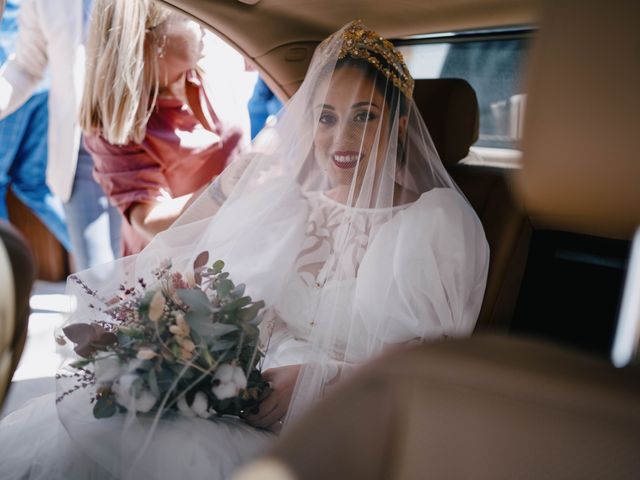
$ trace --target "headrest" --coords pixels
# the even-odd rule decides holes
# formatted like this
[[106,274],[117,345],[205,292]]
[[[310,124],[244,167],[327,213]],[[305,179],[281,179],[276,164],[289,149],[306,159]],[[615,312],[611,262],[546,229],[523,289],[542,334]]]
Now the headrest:
[[31,254],[23,238],[6,222],[0,219],[0,409],[2,404],[26,336],[26,330],[29,311],[29,296],[34,275],[34,268]]
[[[0,242],[5,255],[0,255],[2,274],[0,278],[0,282],[3,286],[0,292],[0,298],[9,295],[9,288],[4,285],[11,285],[13,293],[14,316],[26,326],[29,313],[29,298],[36,271],[32,253],[26,241],[18,231],[6,221],[0,220]],[[0,336],[2,336],[2,326],[0,326]],[[7,303],[1,300],[2,304]]]
[[453,166],[468,155],[469,147],[478,139],[479,125],[479,108],[475,92],[469,83],[462,79],[420,79],[415,81],[414,100],[425,122],[443,164],[447,167]]
[[523,145],[523,170],[516,175],[516,190],[522,195],[526,208],[536,222],[568,230],[615,238],[631,238],[633,231],[640,223],[640,158],[638,143],[640,131],[640,65],[638,27],[640,4],[637,0],[621,0],[614,3],[591,0],[547,0],[543,5],[542,20],[531,63],[531,77],[528,82],[529,99],[526,112]]

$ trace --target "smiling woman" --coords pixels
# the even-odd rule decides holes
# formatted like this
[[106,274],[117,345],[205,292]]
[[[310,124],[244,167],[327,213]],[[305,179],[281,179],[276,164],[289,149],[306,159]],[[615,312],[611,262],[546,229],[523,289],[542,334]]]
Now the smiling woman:
[[[347,199],[352,181],[355,177],[355,194],[359,195],[365,180],[365,173],[370,163],[374,170],[376,181],[380,182],[382,168],[389,150],[389,144],[392,129],[396,128],[391,121],[391,112],[397,109],[397,140],[401,146],[405,140],[408,118],[406,101],[396,88],[387,88],[386,82],[382,82],[377,70],[368,61],[348,58],[338,63],[329,85],[328,92],[323,104],[316,106],[319,111],[319,124],[314,145],[316,158],[328,165],[327,170],[335,185],[326,195],[344,203]],[[394,205],[408,203],[416,200],[418,195],[397,183],[394,189]],[[398,157],[399,162],[404,161],[402,151]]]

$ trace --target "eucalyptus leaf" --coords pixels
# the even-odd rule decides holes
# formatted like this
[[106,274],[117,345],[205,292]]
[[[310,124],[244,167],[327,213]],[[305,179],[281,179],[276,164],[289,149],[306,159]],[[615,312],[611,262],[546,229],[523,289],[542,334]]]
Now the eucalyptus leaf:
[[132,382],[130,388],[130,393],[137,398],[142,391],[144,387],[144,380],[141,376],[137,378]]
[[242,309],[238,314],[239,318],[245,322],[249,322],[255,318],[260,310],[266,305],[263,301],[259,301],[254,303],[247,308]]
[[242,297],[244,294],[246,287],[246,285],[244,284],[240,284],[236,286],[232,293],[233,296],[238,297]]
[[251,297],[242,297],[228,303],[221,307],[221,311],[228,312],[239,309],[248,305],[251,304]]
[[151,392],[158,398],[161,396],[158,384],[157,379],[156,373],[154,369],[151,369],[148,374],[147,379]]
[[251,323],[247,323],[242,325],[242,327],[246,335],[250,337],[255,337],[259,335],[259,331],[258,327],[250,324]]
[[195,344],[200,344],[202,341],[201,335],[196,332],[196,331],[192,329],[192,330],[190,333],[190,335],[192,339]]
[[114,398],[111,396],[103,396],[98,398],[94,406],[93,413],[95,418],[99,419],[102,418],[108,418],[114,415],[117,410]]
[[211,367],[214,363],[214,359],[207,347],[201,349],[202,355],[203,360],[207,363],[207,368]]
[[218,340],[208,347],[211,352],[215,352],[227,350],[234,347],[236,344],[236,342],[229,340]]
[[229,294],[235,287],[232,281],[227,279],[224,279],[218,283],[217,288],[218,296],[221,297],[225,297],[229,295]]
[[133,328],[121,326],[119,327],[118,328],[118,332],[123,334],[128,337],[136,339],[144,338],[145,334],[142,332]]
[[203,312],[212,313],[216,311],[205,293],[198,289],[178,289],[177,293],[183,303],[187,305],[192,312]]
[[238,326],[230,324],[218,323],[219,322],[214,323],[210,314],[206,315],[189,311],[186,316],[187,322],[193,331],[202,338],[209,340],[214,337],[219,337],[238,330]]
[[224,267],[225,265],[223,261],[221,260],[217,260],[212,266],[212,267],[215,272],[216,273],[220,273]]
[[214,323],[212,326],[216,336],[220,337],[232,332],[239,330],[239,328],[237,325],[221,323]]
[[170,370],[163,369],[156,374],[157,385],[163,392],[167,390],[171,385],[174,377]]
[[171,351],[175,358],[180,358],[181,354],[181,350],[179,346],[180,345],[175,344],[171,346]]
[[140,303],[141,308],[145,310],[147,310],[157,290],[150,290],[145,293]]

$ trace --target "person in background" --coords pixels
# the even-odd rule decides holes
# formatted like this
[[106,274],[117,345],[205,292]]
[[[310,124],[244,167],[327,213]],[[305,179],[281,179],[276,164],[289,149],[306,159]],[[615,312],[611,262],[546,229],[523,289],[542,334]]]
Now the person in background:
[[50,88],[48,104],[49,120],[47,182],[52,192],[63,201],[76,270],[80,270],[113,260],[119,253],[120,218],[116,209],[109,206],[106,196],[92,176],[92,160],[81,144],[81,133],[77,123],[77,110],[82,93],[84,72],[84,46],[87,26],[92,4],[91,0],[23,0],[18,18],[19,28],[15,54],[0,70],[0,117],[5,117],[23,105],[34,92],[48,67],[50,79]]
[[[55,236],[68,252],[72,249],[64,218],[64,214],[60,200],[51,193],[46,183],[48,112],[47,104],[48,100],[47,82],[43,81],[34,90],[34,94],[17,110],[0,121],[0,218],[8,221],[7,196],[10,187],[17,198],[31,210]],[[18,29],[17,15],[20,8],[20,1],[10,0],[6,7],[6,14],[0,21],[0,65],[4,64],[8,57],[13,53]]]
[[254,139],[264,126],[270,116],[277,114],[282,107],[282,103],[269,88],[262,78],[258,76],[251,98],[249,99],[248,106],[251,123],[251,138]]
[[233,93],[223,80],[225,70],[219,65],[221,75],[209,76],[198,65],[202,57],[204,32],[197,23],[150,0],[96,0],[88,45],[86,82],[81,108],[81,125],[85,133],[85,146],[93,157],[95,166],[94,175],[123,216],[122,239],[123,255],[137,253],[158,233],[171,225],[203,188],[216,177],[242,148],[248,115],[233,102]]

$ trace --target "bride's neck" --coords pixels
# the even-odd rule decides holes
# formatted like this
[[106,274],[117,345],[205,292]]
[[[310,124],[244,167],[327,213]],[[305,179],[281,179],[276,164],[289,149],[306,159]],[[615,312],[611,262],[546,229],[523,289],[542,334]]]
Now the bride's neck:
[[[339,185],[326,192],[328,197],[340,203],[347,205],[355,203],[353,199],[358,199],[359,194],[359,189],[353,194],[353,198],[349,203],[349,196],[351,187],[347,185]],[[395,182],[393,196],[393,206],[401,205],[414,202],[419,198],[419,195],[414,192],[403,187],[403,186]],[[373,208],[377,207],[375,199],[378,197],[376,195],[372,195],[368,207],[369,208]]]

